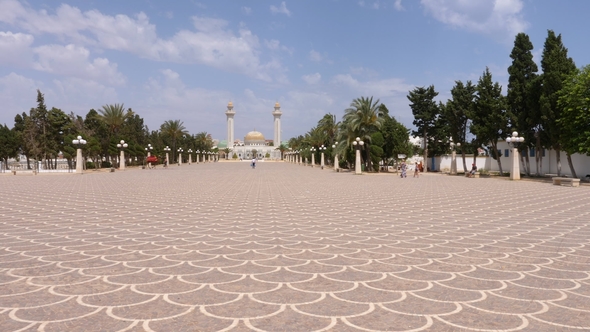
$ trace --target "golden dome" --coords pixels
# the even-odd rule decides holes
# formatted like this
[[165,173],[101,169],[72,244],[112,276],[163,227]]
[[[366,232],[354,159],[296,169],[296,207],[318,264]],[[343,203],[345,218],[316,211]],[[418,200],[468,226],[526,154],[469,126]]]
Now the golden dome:
[[252,132],[247,133],[244,139],[244,140],[246,144],[251,142],[254,143],[261,143],[265,142],[265,138],[262,133],[261,133],[257,131],[250,131]]
[[275,107],[280,107],[280,105],[278,101],[275,103]]
[[233,107],[233,103],[230,101],[227,106],[229,107],[227,108],[229,108]]

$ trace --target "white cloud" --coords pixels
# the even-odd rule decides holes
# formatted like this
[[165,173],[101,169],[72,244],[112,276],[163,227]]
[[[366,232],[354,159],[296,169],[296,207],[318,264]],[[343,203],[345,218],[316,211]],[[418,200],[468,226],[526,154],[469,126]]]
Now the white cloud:
[[2,106],[2,111],[0,111],[0,124],[5,124],[9,127],[13,127],[15,114],[20,114],[23,112],[28,112],[30,108],[35,106],[36,94],[36,89],[42,88],[40,83],[13,72],[3,77],[0,77],[0,103]]
[[242,12],[246,15],[250,15],[252,13],[252,9],[250,7],[244,6],[242,7],[241,8]]
[[117,64],[111,62],[105,58],[97,58],[90,60],[90,52],[85,48],[70,44],[65,46],[59,45],[46,45],[34,48],[34,52],[37,56],[37,60],[32,66],[34,69],[55,74],[103,82],[113,85],[121,85],[125,83],[125,78],[117,69]]
[[135,107],[142,110],[140,115],[149,121],[148,125],[152,129],[157,129],[164,121],[172,119],[181,119],[191,133],[206,131],[223,126],[224,108],[228,100],[233,100],[231,94],[226,91],[187,87],[182,80],[180,74],[170,69],[160,71],[161,76],[149,78],[142,92],[140,92],[141,98],[135,101]]
[[181,30],[169,39],[162,39],[157,36],[155,25],[151,24],[147,15],[141,12],[133,17],[125,15],[108,16],[96,10],[81,12],[78,8],[63,4],[56,9],[55,14],[50,14],[44,10],[36,11],[15,0],[2,0],[0,4],[0,21],[19,27],[34,35],[51,34],[73,43],[91,46],[100,49],[110,49],[127,52],[146,58],[158,61],[170,61],[180,63],[198,63],[231,72],[243,74],[268,82],[273,78],[266,68],[283,67],[276,60],[262,64],[259,56],[260,44],[257,37],[251,31],[244,28],[235,33],[228,28],[228,21],[203,17],[192,17],[195,30]]
[[169,19],[175,18],[174,17],[174,13],[171,11],[166,11],[165,13],[165,17]]
[[309,59],[315,62],[319,62],[323,60],[323,56],[318,52],[314,50],[311,50],[309,53]]
[[286,14],[287,16],[291,16],[291,12],[287,9],[285,0],[283,1],[279,7],[277,7],[273,5],[270,6],[270,9],[273,14]]
[[45,101],[48,107],[56,107],[67,113],[73,112],[83,117],[91,108],[97,108],[107,103],[112,103],[119,102],[115,89],[101,84],[94,81],[76,78],[66,78],[59,80],[54,80],[46,84],[14,73],[10,74],[0,78],[0,103],[6,111],[0,113],[0,123],[5,123],[10,126],[13,124],[14,116],[18,113],[27,112],[36,105],[36,90],[39,89],[45,96]]
[[338,86],[345,87],[363,95],[373,95],[378,96],[378,98],[403,94],[404,96],[415,86],[405,83],[404,80],[396,78],[372,80],[362,82],[354,78],[349,74],[339,74],[332,79],[332,83]]
[[373,78],[378,76],[378,72],[370,68],[362,67],[351,67],[350,70],[351,73],[358,76],[368,77]]
[[402,0],[395,0],[394,7],[397,11],[401,11],[405,10],[405,9],[402,4]]
[[529,24],[523,17],[521,13],[524,6],[522,0],[482,0],[478,1],[462,0],[421,0],[421,2],[427,12],[440,22],[456,27],[465,29],[481,33],[497,35],[498,33],[502,33],[502,39],[513,39],[516,34],[524,31],[528,28]]
[[68,113],[72,111],[77,114],[83,116],[92,108],[96,109],[101,107],[101,105],[120,102],[116,90],[112,87],[106,86],[98,82],[90,80],[78,78],[66,78],[62,80],[53,80],[54,87],[51,88],[46,95],[46,101],[50,97],[51,105],[59,105],[57,107]]
[[362,1],[358,1],[358,5],[361,7],[364,7],[365,5],[365,1],[361,0]]
[[302,78],[306,83],[311,85],[319,83],[321,79],[321,75],[318,73],[313,73],[315,74],[306,75],[302,76]]
[[0,64],[6,64],[27,65],[31,60],[32,55],[30,47],[35,39],[32,35],[20,33],[4,32],[0,31]]
[[276,40],[272,39],[274,40],[265,40],[264,42],[266,47],[271,50],[276,51],[280,50],[283,51],[284,51],[290,54],[293,54],[293,48],[290,48],[280,44],[280,41]]

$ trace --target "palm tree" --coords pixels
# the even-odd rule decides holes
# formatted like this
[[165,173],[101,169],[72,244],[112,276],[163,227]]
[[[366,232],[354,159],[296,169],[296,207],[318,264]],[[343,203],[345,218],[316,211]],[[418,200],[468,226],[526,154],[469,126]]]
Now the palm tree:
[[103,105],[99,111],[100,115],[100,119],[106,124],[111,135],[116,133],[120,127],[124,124],[125,120],[132,114],[128,112],[125,114],[124,108],[124,104],[116,104],[112,105]]
[[206,132],[201,132],[197,134],[196,134],[194,138],[196,150],[197,149],[201,151],[207,151],[211,149],[213,145],[211,135]]
[[330,113],[329,113],[324,115],[324,116],[318,123],[317,128],[324,133],[327,138],[327,144],[330,145],[336,141],[336,137],[338,133],[339,122],[336,121],[336,116]]
[[160,130],[162,134],[172,140],[172,152],[173,156],[172,160],[175,160],[176,144],[177,140],[184,136],[188,134],[188,132],[182,121],[178,120],[167,120],[161,125]]
[[370,150],[371,134],[379,130],[380,130],[385,118],[381,115],[380,103],[379,99],[373,102],[373,97],[361,97],[353,100],[349,108],[346,109],[343,121],[346,125],[348,134],[347,141],[351,144],[355,137],[350,137],[350,133],[354,133],[356,137],[360,137],[365,143],[365,159],[367,162],[367,169],[371,170]]
[[102,122],[107,126],[107,140],[103,142],[103,150],[105,150],[108,157],[111,158],[112,154],[109,150],[110,145],[112,144],[111,140],[116,136],[119,130],[123,125],[127,119],[133,115],[133,111],[124,112],[124,104],[115,104],[113,105],[103,105],[101,110],[100,108],[98,112],[100,113],[99,117]]

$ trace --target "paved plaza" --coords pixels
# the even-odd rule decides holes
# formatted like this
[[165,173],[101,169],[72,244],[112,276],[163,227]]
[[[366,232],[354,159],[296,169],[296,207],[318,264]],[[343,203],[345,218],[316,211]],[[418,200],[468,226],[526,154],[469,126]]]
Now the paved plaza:
[[564,187],[538,182],[482,178],[478,179],[430,174],[402,179],[392,174],[355,175],[284,163],[262,162],[253,170],[247,162],[219,162],[151,170],[130,169],[113,173],[89,171],[85,174],[0,175],[0,331],[407,331],[590,331],[590,187]]

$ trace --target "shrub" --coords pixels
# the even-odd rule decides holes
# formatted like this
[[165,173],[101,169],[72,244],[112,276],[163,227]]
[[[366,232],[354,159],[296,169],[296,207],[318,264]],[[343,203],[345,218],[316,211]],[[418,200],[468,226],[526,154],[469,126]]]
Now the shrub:
[[110,162],[104,161],[102,162],[101,163],[101,168],[111,168],[112,166],[112,164]]

